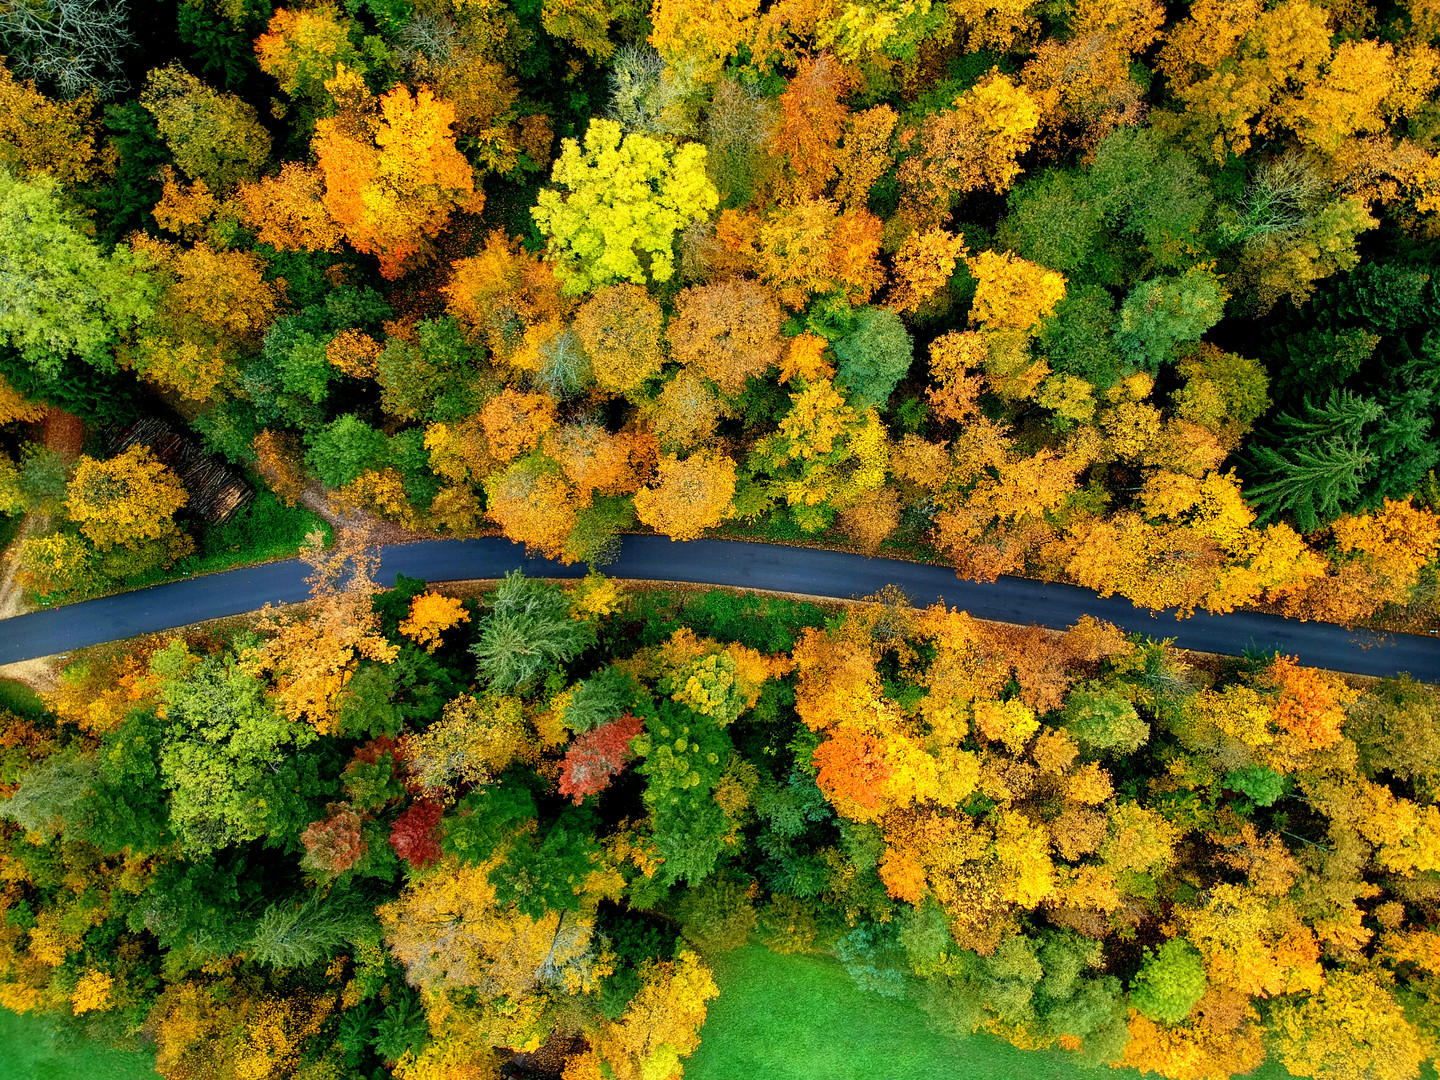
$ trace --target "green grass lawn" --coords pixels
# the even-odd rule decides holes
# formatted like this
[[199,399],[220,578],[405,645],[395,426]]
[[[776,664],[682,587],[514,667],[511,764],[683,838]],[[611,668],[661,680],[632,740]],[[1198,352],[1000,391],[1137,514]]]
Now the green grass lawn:
[[[1089,1069],[1058,1052],[1027,1052],[984,1034],[961,1040],[937,1034],[927,1027],[925,1014],[911,1002],[886,999],[860,991],[836,961],[808,956],[780,956],[753,945],[723,956],[715,965],[722,996],[711,1004],[700,1047],[685,1065],[685,1080],[1115,1080],[1140,1080],[1135,1070]],[[1252,1075],[1257,1080],[1277,1080],[1288,1075],[1276,1062],[1269,1062]]]
[[0,679],[0,709],[5,709],[21,717],[32,720],[39,720],[46,711],[44,703],[36,692],[24,683],[9,679]]
[[18,1015],[0,1008],[0,1076],[7,1080],[156,1080],[152,1057],[148,1054],[115,1050],[99,1042],[81,1037],[72,1040],[59,1033],[53,1022],[31,1015]]

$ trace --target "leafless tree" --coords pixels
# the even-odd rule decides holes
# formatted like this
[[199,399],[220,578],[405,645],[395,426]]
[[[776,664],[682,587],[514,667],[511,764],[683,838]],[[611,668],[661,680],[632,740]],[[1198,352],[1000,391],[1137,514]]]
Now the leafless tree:
[[123,67],[123,52],[136,42],[129,26],[128,0],[0,0],[0,40],[8,56],[9,64],[17,75],[50,86],[63,98],[75,98],[90,90],[100,99],[113,98],[130,88]]

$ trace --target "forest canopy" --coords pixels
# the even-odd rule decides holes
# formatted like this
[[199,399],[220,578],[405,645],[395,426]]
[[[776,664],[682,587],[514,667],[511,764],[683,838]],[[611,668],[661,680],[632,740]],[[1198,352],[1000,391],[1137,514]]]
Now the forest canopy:
[[[426,535],[501,533],[551,558],[603,567],[626,530],[649,529],[683,540],[714,530],[943,561],[977,581],[1008,573],[1063,580],[1183,613],[1259,606],[1295,617],[1414,625],[1433,619],[1437,559],[1435,263],[1440,19],[1426,2],[1067,0],[835,5],[383,0],[287,5],[187,0],[140,51],[124,0],[38,0],[1,16],[0,253],[19,273],[0,282],[0,511],[34,517],[20,554],[22,584],[37,598],[69,600],[152,580],[207,544],[184,507],[163,536],[86,527],[67,461],[48,461],[24,426],[47,408],[75,414],[98,430],[160,410],[288,506],[304,495]],[[137,477],[129,512],[165,499]]]
[[379,591],[362,543],[348,533],[333,553],[315,543],[310,613],[267,613],[251,628],[161,636],[75,658],[38,710],[0,713],[0,1006],[48,1013],[101,1038],[151,1038],[163,1077],[497,1080],[515,1067],[568,1080],[677,1078],[702,1037],[719,957],[752,940],[781,953],[834,956],[863,992],[917,1002],[936,1031],[963,1037],[978,1031],[1091,1066],[1123,1065],[1177,1080],[1228,1078],[1274,1058],[1297,1077],[1408,1080],[1440,1055],[1436,973],[1440,855],[1440,694],[1401,678],[1362,688],[1275,654],[1201,664],[1165,644],[1086,618],[1064,633],[984,623],[939,605],[918,611],[897,591],[840,610],[728,592],[626,592],[596,573],[566,587],[513,574],[476,599],[403,578]]
[[[1432,0],[652,0],[175,0],[29,0],[0,5],[0,523],[28,601],[63,603],[237,560],[292,555],[318,513],[398,538],[500,534],[591,574],[573,589],[511,576],[480,598],[385,580],[359,536],[307,540],[314,598],[235,632],[183,634],[73,660],[39,709],[0,713],[0,1006],[45,1012],[111,1040],[152,1039],[165,1078],[487,1080],[515,1067],[568,1080],[671,1080],[698,1044],[722,953],[745,942],[837,958],[863,990],[919,1001],[935,1026],[1186,1080],[1219,1080],[1271,1060],[1319,1080],[1408,1080],[1440,1055],[1440,796],[1435,691],[1402,678],[1360,688],[1282,655],[1203,663],[1087,619],[1062,635],[990,625],[893,596],[842,612],[754,597],[626,595],[601,575],[626,533],[747,536],[944,562],[975,581],[1022,573],[1185,614],[1259,608],[1291,617],[1433,629],[1440,553],[1440,7]],[[143,416],[259,494],[235,519],[215,521],[171,457],[119,437]]]

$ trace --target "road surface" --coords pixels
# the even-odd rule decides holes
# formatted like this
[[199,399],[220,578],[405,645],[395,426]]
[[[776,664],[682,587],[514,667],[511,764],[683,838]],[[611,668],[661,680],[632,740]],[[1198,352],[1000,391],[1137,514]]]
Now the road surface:
[[[1085,613],[1132,631],[1173,639],[1184,648],[1235,655],[1251,648],[1296,655],[1306,665],[1365,675],[1383,676],[1406,672],[1425,682],[1440,682],[1440,638],[1403,634],[1383,634],[1245,612],[1177,620],[1170,614],[1153,615],[1119,597],[1104,598],[1079,587],[1007,577],[985,584],[959,580],[949,568],[817,549],[720,540],[673,542],[660,536],[631,536],[624,539],[621,557],[605,571],[614,577],[734,586],[846,599],[873,594],[886,585],[897,585],[922,606],[938,600],[984,619],[1065,629]],[[306,598],[305,565],[291,560],[192,578],[0,621],[0,664],[67,652],[84,646],[151,633]],[[522,547],[502,538],[426,541],[383,548],[379,581],[389,585],[397,573],[434,582],[497,577],[517,567],[535,576],[578,577],[585,569],[527,557]]]

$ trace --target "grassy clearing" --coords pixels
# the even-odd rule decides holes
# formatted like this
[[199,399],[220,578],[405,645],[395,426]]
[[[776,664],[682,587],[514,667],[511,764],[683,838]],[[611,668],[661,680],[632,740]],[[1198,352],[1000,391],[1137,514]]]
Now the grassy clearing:
[[[1058,1052],[1022,1051],[986,1035],[957,1040],[929,1030],[923,1011],[908,1001],[889,1000],[860,991],[836,961],[808,956],[783,956],[750,945],[720,958],[715,969],[722,996],[711,1004],[700,1047],[684,1067],[686,1080],[1047,1080],[1141,1080],[1134,1070],[1091,1069]],[[1278,1080],[1288,1074],[1278,1063],[1270,1062],[1253,1074],[1254,1080]]]
[[322,531],[328,544],[333,539],[331,527],[318,515],[300,506],[286,507],[269,491],[261,490],[254,501],[222,526],[199,525],[196,529],[197,553],[175,564],[176,573],[194,575],[214,572],[243,565],[295,557],[307,534],[315,530]]
[[143,1053],[114,1050],[97,1041],[69,1034],[44,1018],[31,1015],[19,1015],[0,1008],[0,1076],[8,1080],[157,1080],[152,1057]]
[[46,711],[44,703],[33,689],[24,683],[10,679],[0,679],[0,709],[8,710],[18,716],[33,720],[39,720]]

